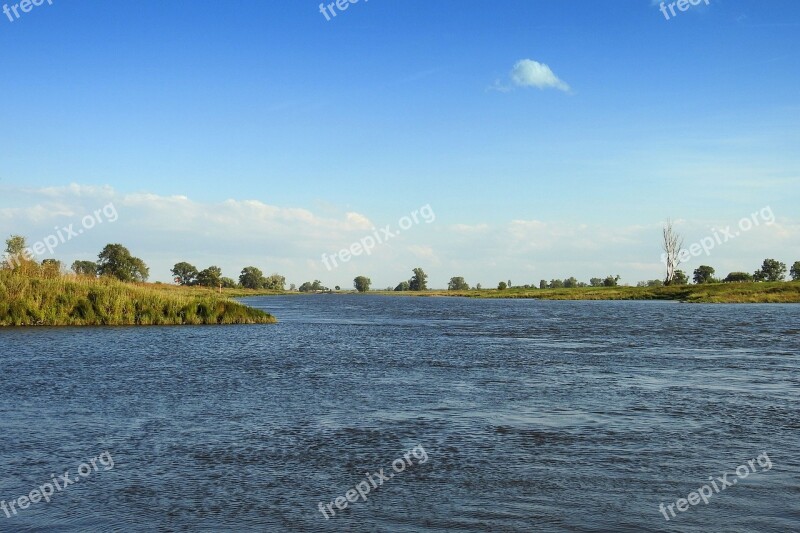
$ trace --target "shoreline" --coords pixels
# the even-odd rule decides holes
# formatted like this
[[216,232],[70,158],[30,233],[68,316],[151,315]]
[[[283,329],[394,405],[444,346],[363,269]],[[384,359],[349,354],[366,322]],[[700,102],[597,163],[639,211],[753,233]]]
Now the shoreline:
[[515,288],[502,290],[496,289],[488,289],[460,291],[440,290],[414,291],[393,291],[379,290],[359,293],[354,290],[313,293],[253,291],[241,296],[271,296],[276,294],[297,296],[334,295],[376,295],[406,297],[459,297],[481,299],[531,299],[585,301],[632,301],[653,300],[674,301],[688,303],[730,303],[747,304],[780,303],[789,304],[800,303],[800,282],[755,282],[751,283],[721,283],[659,287],[588,287],[561,289],[533,289]]
[[198,291],[174,290],[163,284],[127,283],[108,278],[52,277],[29,277],[0,271],[0,329],[7,327],[68,327],[145,326],[223,325],[246,324],[272,324],[278,321],[270,314],[236,301],[230,296],[209,290]]

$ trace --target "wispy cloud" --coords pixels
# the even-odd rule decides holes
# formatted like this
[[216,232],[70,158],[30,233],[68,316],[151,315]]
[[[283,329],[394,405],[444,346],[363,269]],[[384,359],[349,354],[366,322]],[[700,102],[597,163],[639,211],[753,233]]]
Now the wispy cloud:
[[[422,225],[397,236],[372,254],[347,263],[331,275],[320,262],[321,253],[333,253],[397,219],[378,214],[379,220],[358,212],[330,207],[323,213],[301,207],[272,205],[258,200],[231,199],[207,204],[182,195],[164,196],[147,192],[120,192],[110,187],[74,185],[63,187],[6,190],[0,205],[0,236],[21,233],[33,242],[113,201],[120,215],[115,224],[103,224],[58,248],[57,257],[69,265],[75,259],[94,259],[104,244],[119,241],[149,264],[154,280],[170,280],[169,269],[178,261],[188,261],[202,268],[215,264],[234,279],[245,265],[255,265],[265,271],[286,274],[291,284],[320,278],[327,286],[346,285],[356,275],[369,275],[377,286],[387,286],[408,278],[412,267],[421,266],[431,275],[431,286],[444,287],[450,276],[465,276],[470,283],[492,283],[510,277],[517,283],[534,283],[543,278],[575,276],[585,281],[592,276],[619,272],[627,283],[662,276],[660,257],[661,220],[645,219],[636,224],[598,224],[580,220],[571,221],[513,217],[505,221],[455,220],[442,213],[443,224]],[[764,257],[775,257],[785,262],[798,259],[783,252],[800,249],[798,221],[783,219],[778,210],[775,224],[758,226],[742,237],[716,249],[712,257],[703,260],[724,274],[732,270],[754,270]],[[676,219],[676,224],[688,242],[698,241],[712,230],[732,224],[753,210],[744,209],[727,219]]]

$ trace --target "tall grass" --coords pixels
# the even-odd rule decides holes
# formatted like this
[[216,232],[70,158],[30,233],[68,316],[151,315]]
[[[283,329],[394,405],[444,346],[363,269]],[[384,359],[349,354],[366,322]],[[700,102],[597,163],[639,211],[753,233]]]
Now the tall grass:
[[5,269],[0,271],[0,326],[164,325],[237,324],[263,324],[276,322],[274,317],[262,311],[245,306],[210,291],[195,293],[187,291],[174,291],[154,285],[134,285],[106,278],[100,279],[65,276],[37,276]]

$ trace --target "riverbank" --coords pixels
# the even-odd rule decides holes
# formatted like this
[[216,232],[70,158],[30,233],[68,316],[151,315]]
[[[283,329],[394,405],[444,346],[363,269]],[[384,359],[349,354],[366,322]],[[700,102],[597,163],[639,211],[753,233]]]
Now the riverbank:
[[776,282],[774,283],[723,283],[660,287],[589,287],[562,289],[530,289],[516,288],[503,290],[491,289],[460,291],[436,290],[420,292],[407,292],[380,291],[376,293],[391,295],[464,297],[477,298],[522,298],[556,300],[669,300],[698,303],[800,303],[800,282]]
[[234,301],[232,297],[246,295],[233,291],[219,295],[210,289],[182,288],[157,284],[131,284],[105,278],[101,279],[66,277],[30,277],[18,275],[8,271],[0,271],[0,326],[102,326],[162,325],[255,324],[267,324],[277,322],[272,315]]

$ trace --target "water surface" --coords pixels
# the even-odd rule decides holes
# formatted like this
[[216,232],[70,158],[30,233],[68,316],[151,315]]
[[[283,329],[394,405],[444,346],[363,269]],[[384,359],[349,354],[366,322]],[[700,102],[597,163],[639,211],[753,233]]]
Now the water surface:
[[[100,471],[8,519],[0,510],[0,531],[708,531],[800,531],[800,305],[689,305],[670,302],[566,302],[316,295],[305,297],[252,298],[245,301],[277,315],[278,325],[93,329],[55,328],[0,330],[0,500],[11,501],[80,464],[108,450],[115,468]],[[765,452],[774,467],[754,474],[666,522],[658,504],[669,504]],[[317,506],[343,496],[369,473],[392,472],[391,463],[415,446],[423,446],[429,460],[410,467],[327,521]]]

